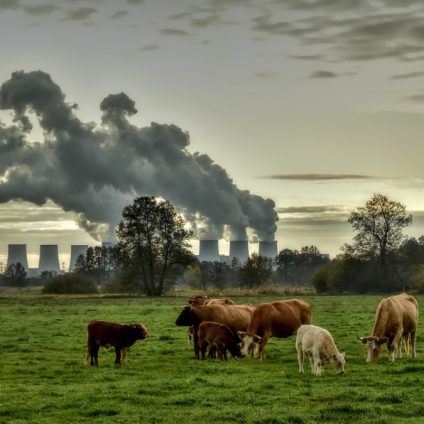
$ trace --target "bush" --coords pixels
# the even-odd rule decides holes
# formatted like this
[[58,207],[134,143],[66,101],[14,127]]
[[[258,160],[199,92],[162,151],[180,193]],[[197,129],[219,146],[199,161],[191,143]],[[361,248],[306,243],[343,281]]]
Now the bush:
[[83,275],[74,273],[69,274],[61,275],[55,277],[51,280],[46,283],[43,288],[42,293],[49,294],[89,294],[98,293],[98,289],[97,285],[95,281]]

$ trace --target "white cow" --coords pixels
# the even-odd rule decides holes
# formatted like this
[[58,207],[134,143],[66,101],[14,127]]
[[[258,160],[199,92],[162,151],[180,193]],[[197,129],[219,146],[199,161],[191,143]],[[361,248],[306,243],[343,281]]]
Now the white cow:
[[303,364],[305,355],[310,359],[311,369],[312,374],[320,376],[324,373],[324,364],[329,361],[331,364],[339,374],[343,374],[344,372],[345,359],[344,354],[339,352],[330,333],[327,330],[315,325],[301,325],[297,331],[296,344],[299,366],[299,372],[303,374],[304,370]]

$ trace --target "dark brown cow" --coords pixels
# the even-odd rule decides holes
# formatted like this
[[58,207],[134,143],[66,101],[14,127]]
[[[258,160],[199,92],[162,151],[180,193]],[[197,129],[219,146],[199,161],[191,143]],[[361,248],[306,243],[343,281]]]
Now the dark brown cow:
[[215,305],[217,304],[197,307],[185,306],[174,323],[178,326],[193,326],[195,330],[193,334],[194,342],[195,357],[199,359],[199,353],[197,343],[197,331],[198,327],[202,321],[209,321],[218,322],[226,325],[233,331],[246,331],[254,311],[255,307],[248,305]]
[[382,300],[379,304],[377,308],[375,321],[371,336],[358,338],[367,348],[367,362],[373,362],[377,361],[381,353],[381,345],[386,343],[389,351],[389,360],[394,362],[395,358],[402,358],[401,344],[403,339],[405,343],[406,350],[411,352],[411,357],[416,358],[416,334],[418,319],[418,303],[414,297],[406,293],[403,293],[398,295],[389,297]]
[[251,350],[254,343],[259,343],[259,360],[264,360],[264,348],[267,342],[270,337],[286,338],[294,334],[302,324],[311,324],[312,320],[311,315],[311,305],[304,301],[296,299],[279,301],[261,304],[256,308],[251,321],[246,331],[238,332],[242,340],[241,355],[244,356]]
[[203,359],[204,361],[207,347],[210,349],[216,349],[219,359],[223,360],[227,360],[227,349],[234,359],[240,356],[239,338],[228,326],[220,323],[208,321],[204,321],[200,323],[197,331],[198,341],[198,348],[201,354],[202,361]]
[[89,321],[87,328],[87,362],[90,357],[90,365],[94,366],[98,366],[98,353],[100,346],[107,347],[114,346],[116,354],[115,364],[121,364],[121,356],[125,357],[127,349],[131,346],[138,340],[148,338],[148,333],[147,328],[142,324],[121,324],[97,320]]

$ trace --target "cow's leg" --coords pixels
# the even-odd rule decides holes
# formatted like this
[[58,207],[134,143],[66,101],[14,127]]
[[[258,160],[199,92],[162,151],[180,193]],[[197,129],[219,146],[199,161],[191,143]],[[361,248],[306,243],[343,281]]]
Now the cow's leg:
[[196,325],[194,328],[193,337],[194,351],[195,355],[195,359],[199,359],[199,352],[198,339],[197,330],[198,332],[198,328]]
[[411,354],[412,358],[416,358],[416,332],[414,329],[414,331],[410,333],[409,338],[410,336],[410,346]]
[[206,355],[206,350],[208,345],[206,341],[200,341],[198,342],[199,346],[200,353],[201,355],[201,359],[204,360]]
[[388,344],[389,352],[389,360],[393,362],[395,358],[399,353],[399,345],[401,344],[402,334],[402,330],[396,333],[393,339],[389,345]]
[[91,347],[91,365],[94,366],[98,366],[98,354],[100,347],[100,345],[94,342]]
[[296,345],[299,369],[299,373],[304,373],[304,353],[302,348],[300,344]]
[[308,356],[310,364],[311,372],[313,374],[315,374],[315,364],[314,359],[311,353],[309,353]]
[[259,343],[259,360],[262,361],[264,360],[264,349],[267,342],[270,337],[270,335],[266,334],[264,334]]
[[117,365],[120,365],[121,363],[121,348],[117,347],[115,347],[115,351],[116,355],[115,358],[115,362],[113,362]]

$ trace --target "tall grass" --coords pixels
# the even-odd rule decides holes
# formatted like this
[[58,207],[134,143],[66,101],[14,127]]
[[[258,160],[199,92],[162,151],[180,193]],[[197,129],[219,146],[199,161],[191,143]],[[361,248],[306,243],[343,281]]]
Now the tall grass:
[[[304,296],[312,303],[314,323],[330,330],[340,351],[346,352],[346,374],[340,377],[327,365],[323,377],[312,377],[306,364],[304,375],[299,375],[293,337],[284,340],[273,339],[267,344],[265,361],[261,364],[254,358],[224,362],[216,360],[195,361],[192,350],[187,349],[186,329],[174,326],[174,321],[180,310],[181,298],[89,297],[41,297],[28,295],[20,298],[10,296],[0,298],[0,423],[181,423],[213,422],[218,423],[401,423],[422,423],[424,414],[422,390],[424,342],[422,328],[418,333],[418,357],[414,360],[406,357],[392,364],[387,361],[387,352],[377,364],[365,364],[365,351],[356,336],[368,335],[372,327],[375,312],[380,296]],[[114,352],[103,348],[99,355],[99,368],[84,365],[86,326],[90,319],[103,319],[119,322],[144,322],[149,328],[152,337],[135,344],[130,350],[127,363],[119,367],[113,365]],[[274,296],[233,298],[239,303],[260,303],[282,298]],[[421,295],[418,299],[422,305],[424,299]]]

